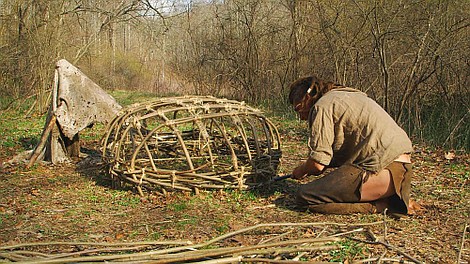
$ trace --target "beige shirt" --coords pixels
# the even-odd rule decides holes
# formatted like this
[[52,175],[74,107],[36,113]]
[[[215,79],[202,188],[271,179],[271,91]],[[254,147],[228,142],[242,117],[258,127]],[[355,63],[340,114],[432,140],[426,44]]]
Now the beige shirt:
[[366,170],[373,172],[379,172],[402,154],[412,152],[412,144],[405,131],[401,129],[386,111],[364,93],[352,88],[339,88],[330,91],[320,98],[311,110],[309,118],[310,128],[309,146],[310,150],[309,156],[317,162],[327,166],[339,166],[345,164],[354,164]]

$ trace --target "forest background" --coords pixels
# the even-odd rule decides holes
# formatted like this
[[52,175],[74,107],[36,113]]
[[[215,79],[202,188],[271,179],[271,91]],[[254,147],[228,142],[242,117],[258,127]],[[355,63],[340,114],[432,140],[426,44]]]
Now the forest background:
[[320,77],[360,89],[377,101],[412,137],[414,141],[451,149],[468,151],[470,147],[470,7],[467,0],[446,1],[428,0],[385,1],[381,0],[224,0],[201,1],[118,0],[0,0],[0,111],[18,105],[26,106],[24,116],[46,113],[49,103],[55,63],[60,59],[67,59],[103,88],[109,90],[146,91],[159,96],[178,94],[210,95],[242,100],[282,116],[294,118],[286,99],[289,84],[299,77],[314,74]]

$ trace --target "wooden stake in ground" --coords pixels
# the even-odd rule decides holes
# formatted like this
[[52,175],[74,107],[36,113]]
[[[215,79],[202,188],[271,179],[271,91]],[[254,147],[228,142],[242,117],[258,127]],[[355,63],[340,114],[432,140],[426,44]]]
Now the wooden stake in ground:
[[43,151],[50,134],[56,122],[56,117],[53,113],[50,117],[48,122],[46,122],[46,125],[43,131],[42,135],[38,144],[34,150],[30,159],[26,167],[29,168],[34,164],[39,156]]

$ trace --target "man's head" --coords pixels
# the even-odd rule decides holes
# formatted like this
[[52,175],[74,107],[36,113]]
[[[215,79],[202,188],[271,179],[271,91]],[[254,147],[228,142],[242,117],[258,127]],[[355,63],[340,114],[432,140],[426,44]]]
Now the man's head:
[[307,76],[309,77],[304,77],[297,80],[290,85],[289,102],[294,106],[294,110],[298,113],[301,120],[307,120],[310,110],[313,106],[324,94],[332,89],[338,85],[332,82],[327,82],[314,76]]

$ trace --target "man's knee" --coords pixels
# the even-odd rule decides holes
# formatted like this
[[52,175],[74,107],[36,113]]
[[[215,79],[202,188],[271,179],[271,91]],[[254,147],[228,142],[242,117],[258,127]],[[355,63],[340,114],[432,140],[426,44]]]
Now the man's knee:
[[296,194],[296,204],[301,207],[304,207],[314,205],[322,204],[324,203],[319,197],[315,195],[315,192],[312,192],[312,187],[307,185],[303,185],[301,186],[300,186]]

